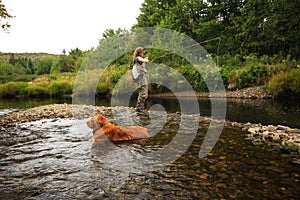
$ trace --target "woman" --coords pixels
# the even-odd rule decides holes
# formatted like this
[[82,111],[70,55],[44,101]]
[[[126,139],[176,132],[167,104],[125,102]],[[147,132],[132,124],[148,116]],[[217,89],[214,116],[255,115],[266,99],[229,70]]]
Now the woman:
[[146,72],[147,74],[146,65],[149,61],[147,57],[144,58],[145,51],[143,47],[139,47],[135,49],[133,56],[134,67],[138,67],[132,70],[136,70],[137,75],[136,73],[137,78],[136,81],[138,85],[138,94],[137,105],[135,110],[138,112],[148,113],[147,112],[145,108],[145,102],[148,96],[148,90]]

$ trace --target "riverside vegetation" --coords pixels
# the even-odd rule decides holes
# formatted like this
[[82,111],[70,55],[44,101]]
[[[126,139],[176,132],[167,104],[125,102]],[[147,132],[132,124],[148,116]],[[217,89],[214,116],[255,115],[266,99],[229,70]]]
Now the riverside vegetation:
[[[39,97],[71,95],[73,92],[73,88],[77,73],[84,59],[88,55],[89,51],[84,52],[78,49],[70,51],[68,55],[32,54],[18,54],[0,53],[0,75],[1,79],[0,90],[0,97]],[[251,87],[257,87],[275,97],[280,97],[288,95],[291,97],[299,97],[300,93],[300,70],[298,61],[289,57],[269,56],[258,57],[254,55],[250,56],[243,56],[237,55],[235,56],[225,55],[215,57],[225,87],[229,90],[239,90]],[[96,95],[109,95],[120,78],[128,69],[128,63],[131,62],[129,53],[117,63],[110,65],[102,75],[97,86]],[[208,92],[207,88],[203,79],[197,71],[190,65],[186,65],[174,67],[177,71],[184,75],[196,91],[202,93]],[[168,91],[161,86],[153,85],[150,88],[150,93],[163,93]],[[89,76],[94,77],[98,75],[97,69],[85,71],[81,76]],[[81,88],[76,88],[78,92],[87,92],[91,86],[88,84]]]
[[[164,28],[176,31],[188,36],[204,47],[214,60],[220,73],[226,89],[233,90],[257,86],[261,87],[269,92],[275,97],[289,96],[300,97],[300,69],[299,65],[300,49],[299,28],[300,20],[299,15],[300,1],[264,1],[256,0],[246,1],[242,0],[232,1],[222,0],[218,1],[212,0],[203,1],[191,0],[172,1],[168,0],[146,0],[142,3],[137,23],[132,26],[130,31],[119,29],[108,29],[103,32],[97,51],[101,52],[101,49],[108,49],[102,54],[105,58],[121,54],[114,54],[121,49],[129,46],[133,49],[142,44],[135,44],[140,41],[136,38],[128,45],[128,33],[134,35],[139,28],[147,27]],[[61,55],[40,54],[24,54],[0,53],[0,96],[4,97],[11,96],[58,96],[71,94],[76,74],[94,49],[83,51],[77,48],[66,52],[64,49]],[[101,95],[110,94],[119,78],[127,71],[132,59],[132,52],[124,51],[123,55],[111,63],[106,63],[98,59],[83,70],[87,72],[81,76],[94,76],[98,73],[97,68],[108,66],[98,84],[96,94]],[[175,69],[186,78],[197,92],[208,92],[204,79],[187,61],[175,54],[157,49],[147,49],[147,56],[156,63],[163,63]],[[177,48],[182,47],[180,37],[167,37],[173,43],[169,46]],[[149,92],[158,93],[165,92],[165,88],[158,85],[152,85]],[[145,45],[153,43],[153,38],[149,38],[147,34],[140,35]],[[75,90],[80,94],[90,91],[88,85]],[[157,43],[164,44],[163,38],[159,38]],[[114,41],[112,47],[107,40]],[[209,74],[213,80],[215,74]]]

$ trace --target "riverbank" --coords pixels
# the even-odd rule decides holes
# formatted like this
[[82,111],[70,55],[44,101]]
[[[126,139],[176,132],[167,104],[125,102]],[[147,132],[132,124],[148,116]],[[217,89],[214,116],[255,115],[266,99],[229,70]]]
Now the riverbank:
[[[181,92],[177,93],[179,97],[188,97],[193,96],[207,98],[230,98],[249,99],[270,99],[274,97],[265,89],[261,87],[249,87],[251,88],[246,88],[239,90],[222,92],[207,93],[203,93],[195,92],[197,93],[185,92]],[[158,94],[150,94],[151,97],[160,97],[169,98],[174,97],[174,93],[160,93]]]
[[230,127],[236,127],[247,133],[247,139],[250,139],[254,145],[260,145],[264,143],[266,143],[278,147],[282,152],[287,153],[295,152],[299,154],[300,154],[300,129],[295,128],[291,128],[287,126],[280,125],[274,126],[276,125],[266,125],[250,123],[244,123],[232,122],[226,121],[226,125]]
[[[83,105],[61,104],[51,104],[49,105],[41,106],[14,112],[1,116],[1,120],[0,123],[2,131],[6,131],[13,132],[22,123],[46,119],[69,118],[82,119],[87,118],[96,114],[99,113],[105,116],[111,116],[112,111],[116,110],[120,111],[123,110],[127,112],[134,112],[134,108],[126,107],[107,107],[101,106]],[[254,145],[259,145],[265,143],[276,146],[284,152],[292,153],[290,152],[300,153],[300,129],[287,127],[282,125],[265,125],[250,123],[241,123],[237,122],[225,121],[225,126],[232,128],[236,128],[240,129],[243,133],[247,134],[247,138],[251,140]],[[199,121],[209,121],[210,119],[206,117],[199,117]]]

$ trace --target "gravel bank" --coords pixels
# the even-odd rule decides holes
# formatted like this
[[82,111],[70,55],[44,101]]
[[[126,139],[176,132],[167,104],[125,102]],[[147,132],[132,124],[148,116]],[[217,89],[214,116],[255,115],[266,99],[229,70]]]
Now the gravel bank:
[[[272,95],[266,90],[260,87],[252,87],[250,88],[245,88],[240,90],[230,91],[226,91],[226,93],[194,93],[192,94],[188,92],[182,92],[178,93],[178,96],[184,97],[188,97],[194,95],[198,96],[196,97],[217,98],[231,98],[250,99],[268,99],[272,98]],[[172,93],[162,93],[160,94],[150,94],[150,96],[157,97],[174,97],[174,94]]]

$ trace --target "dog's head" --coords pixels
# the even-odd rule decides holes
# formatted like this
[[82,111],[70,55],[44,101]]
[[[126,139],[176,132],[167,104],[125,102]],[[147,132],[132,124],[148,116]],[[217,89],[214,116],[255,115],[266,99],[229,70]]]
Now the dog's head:
[[107,122],[106,118],[99,114],[91,118],[91,121],[90,119],[87,123],[86,121],[88,127],[92,129],[93,129],[94,132],[100,128],[106,123],[107,123]]

